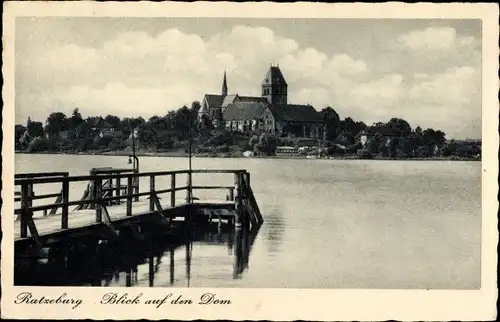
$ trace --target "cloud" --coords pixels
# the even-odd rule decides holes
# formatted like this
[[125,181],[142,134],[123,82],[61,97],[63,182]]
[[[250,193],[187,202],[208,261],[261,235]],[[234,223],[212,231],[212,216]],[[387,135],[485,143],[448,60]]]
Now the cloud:
[[[79,107],[84,116],[114,114],[122,117],[163,115],[195,100],[201,100],[204,93],[220,93],[223,70],[228,73],[229,92],[260,96],[260,83],[271,63],[279,63],[289,86],[289,101],[293,103],[310,103],[318,109],[331,105],[343,117],[349,116],[368,123],[387,120],[393,117],[404,117],[412,124],[432,124],[450,134],[469,131],[467,119],[472,120],[480,103],[479,61],[468,58],[477,56],[476,38],[457,35],[455,28],[443,27],[418,30],[386,40],[408,49],[414,58],[406,64],[414,70],[408,74],[395,67],[387,73],[376,72],[377,66],[358,57],[357,52],[325,52],[311,45],[303,46],[295,40],[275,34],[273,30],[263,27],[236,26],[209,37],[187,33],[175,28],[167,29],[155,34],[144,32],[126,32],[95,45],[87,44],[62,43],[47,45],[39,41],[38,47],[25,46],[25,59],[16,60],[16,120],[23,123],[28,116],[43,121],[49,113],[58,110],[69,114],[75,107]],[[443,58],[448,67],[434,72],[421,68],[437,56]],[[406,61],[408,54],[401,52],[399,61]],[[455,120],[450,114],[460,114]],[[430,56],[429,51],[440,52]],[[420,64],[413,64],[418,57]]]
[[[312,47],[301,48],[295,40],[275,35],[271,28],[236,26],[205,40],[197,35],[184,33],[177,29],[168,29],[154,36],[145,32],[127,32],[105,42],[101,46],[94,48],[78,46],[73,44],[57,45],[42,51],[37,61],[20,66],[23,81],[30,80],[44,86],[52,87],[50,91],[42,91],[40,95],[50,95],[54,101],[62,102],[68,112],[76,105],[81,107],[82,112],[95,113],[106,109],[119,111],[121,116],[129,113],[128,107],[142,100],[143,110],[154,114],[177,108],[194,100],[200,100],[205,92],[219,92],[222,73],[227,69],[230,91],[254,95],[260,95],[260,82],[270,63],[280,63],[289,81],[299,85],[291,86],[300,89],[303,84],[321,84],[324,88],[339,82],[338,78],[344,78],[364,72],[368,68],[363,61],[353,59],[346,54],[328,55]],[[29,73],[33,71],[42,76],[38,79],[28,78]],[[49,104],[51,98],[46,98],[40,104]]]
[[429,27],[422,30],[415,30],[403,35],[398,38],[398,42],[405,47],[417,51],[423,50],[424,51],[448,51],[474,45],[475,40],[474,37],[458,36],[456,30],[450,27]]
[[435,104],[464,105],[473,103],[480,104],[480,82],[478,72],[473,68],[469,66],[448,68],[445,72],[433,74],[415,74],[417,81],[413,87],[409,91],[409,97],[422,103]]

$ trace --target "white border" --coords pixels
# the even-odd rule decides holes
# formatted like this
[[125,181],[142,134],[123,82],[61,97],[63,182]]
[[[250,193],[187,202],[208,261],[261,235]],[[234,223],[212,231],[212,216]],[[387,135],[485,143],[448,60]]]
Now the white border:
[[[3,66],[4,86],[2,95],[4,100],[3,119],[3,199],[2,218],[9,218],[13,212],[13,204],[6,201],[13,200],[14,152],[13,148],[14,118],[14,21],[16,16],[109,16],[140,17],[185,17],[334,18],[437,18],[482,19],[483,25],[482,39],[483,47],[482,79],[483,85],[483,107],[482,216],[481,289],[476,291],[368,290],[357,290],[230,289],[217,289],[107,288],[94,288],[14,287],[12,257],[13,223],[8,220],[2,220],[3,239],[1,247],[2,261],[1,281],[2,285],[1,312],[3,318],[44,319],[72,319],[81,318],[104,319],[218,319],[247,320],[261,319],[272,320],[426,320],[488,320],[496,318],[496,262],[498,193],[498,106],[497,95],[499,84],[497,75],[498,67],[498,6],[494,4],[414,4],[394,3],[372,4],[328,4],[306,3],[283,4],[271,3],[158,3],[142,2],[130,3],[108,2],[104,3],[88,2],[4,2]],[[192,306],[165,305],[157,310],[152,307],[128,305],[96,305],[103,294],[112,291],[142,292],[149,297],[159,297],[169,292],[197,298],[206,291],[215,292],[222,297],[231,299],[233,304],[226,306]],[[14,297],[22,291],[29,291],[34,294],[45,295],[67,293],[74,297],[82,297],[85,302],[76,310],[60,305],[13,305]]]

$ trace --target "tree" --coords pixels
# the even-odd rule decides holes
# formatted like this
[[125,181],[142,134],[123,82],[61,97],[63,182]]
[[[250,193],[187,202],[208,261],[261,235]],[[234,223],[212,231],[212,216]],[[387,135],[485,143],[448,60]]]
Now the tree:
[[31,140],[31,141],[28,146],[28,151],[31,152],[35,152],[50,151],[55,149],[55,147],[52,142],[51,140],[44,138],[40,137],[36,137]]
[[51,113],[48,117],[46,121],[46,126],[45,128],[47,133],[50,139],[51,138],[58,139],[60,136],[60,132],[66,130],[67,126],[67,118],[65,114],[61,112],[54,112],[56,113]]
[[385,146],[385,142],[384,138],[380,133],[376,133],[367,143],[366,145],[366,149],[372,153],[375,154],[382,152],[382,147]]
[[250,139],[248,143],[249,146],[252,151],[253,151],[255,147],[259,142],[259,137],[257,135],[253,135]]
[[21,125],[15,125],[15,149],[18,150],[22,149],[23,147],[21,140],[27,131],[27,129],[25,126]]
[[105,122],[103,118],[99,116],[97,117],[93,116],[95,117],[88,117],[86,120],[86,122],[91,128],[102,129],[105,127]]
[[78,108],[75,108],[72,113],[72,115],[69,119],[68,117],[68,128],[71,130],[73,130],[77,128],[80,124],[80,123],[84,122],[84,121],[80,113]]
[[348,131],[342,131],[337,137],[335,141],[337,143],[346,146],[354,144],[355,141],[353,133],[352,133]]
[[270,155],[275,154],[277,145],[277,138],[272,135],[267,135],[266,133],[262,133],[256,146],[258,150],[260,153],[264,153]]
[[109,128],[113,128],[118,129],[120,125],[120,118],[116,116],[111,115],[107,115],[104,119],[104,120],[106,124]]
[[31,138],[40,137],[44,137],[44,131],[42,122],[36,122],[30,121],[28,127],[27,126],[28,134]]
[[191,105],[191,109],[193,113],[194,114],[196,114],[193,116],[196,116],[201,108],[201,105],[199,101],[193,101]]
[[340,131],[352,133],[354,136],[358,134],[361,131],[366,129],[367,127],[365,123],[363,122],[355,122],[352,118],[348,117],[341,121],[340,122]]
[[95,144],[97,148],[103,149],[107,149],[110,144],[113,140],[114,138],[112,135],[106,134],[101,137],[102,136],[97,136],[94,141]]
[[209,135],[214,128],[213,124],[210,120],[208,116],[209,115],[203,114],[200,119],[199,124],[200,134],[204,135],[205,136]]
[[326,129],[325,138],[328,140],[333,141],[336,137],[339,132],[340,128],[340,119],[338,113],[333,109],[329,106],[325,108],[320,112],[320,113],[326,125]]
[[431,147],[435,145],[441,148],[445,142],[446,141],[445,137],[445,133],[439,130],[437,131],[434,130],[429,128],[424,131],[422,136],[423,142],[426,146]]
[[408,122],[403,119],[397,118],[392,118],[387,124],[386,126],[389,132],[392,136],[401,137],[406,136],[410,134],[412,130],[411,127]]

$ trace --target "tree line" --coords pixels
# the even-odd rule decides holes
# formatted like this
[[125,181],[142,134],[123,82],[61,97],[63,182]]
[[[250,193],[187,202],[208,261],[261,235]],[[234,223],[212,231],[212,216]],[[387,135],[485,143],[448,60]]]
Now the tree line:
[[[70,117],[61,112],[51,113],[43,123],[28,119],[26,125],[15,125],[15,151],[32,152],[101,152],[130,150],[133,132],[137,151],[154,152],[187,151],[189,137],[191,137],[193,152],[202,154],[239,153],[245,150],[250,150],[257,154],[273,155],[278,145],[300,145],[300,139],[288,137],[283,138],[263,133],[244,133],[227,131],[224,124],[213,125],[207,117],[198,118],[200,103],[196,101],[189,107],[185,106],[161,116],[156,115],[146,120],[141,117],[135,118],[122,118],[112,115],[83,117],[78,108],[74,109]],[[314,151],[326,155],[355,155],[365,158],[376,156],[395,158],[422,158],[435,156],[469,158],[477,158],[481,152],[481,141],[446,141],[444,132],[429,128],[424,130],[417,126],[414,130],[405,119],[393,118],[386,122],[379,122],[369,126],[361,121],[356,121],[349,117],[342,120],[333,108],[327,107],[319,111],[325,123],[325,132],[321,142],[321,147]]]

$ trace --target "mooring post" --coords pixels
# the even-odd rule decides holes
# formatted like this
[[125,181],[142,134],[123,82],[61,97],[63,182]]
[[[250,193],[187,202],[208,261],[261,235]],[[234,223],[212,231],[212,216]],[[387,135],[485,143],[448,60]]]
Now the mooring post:
[[63,203],[62,207],[61,228],[64,229],[68,229],[68,225],[69,205],[68,206],[69,198],[69,182],[66,178],[62,183],[62,203]]
[[133,196],[132,198],[133,192],[133,187],[132,189],[133,183],[133,179],[132,175],[128,175],[127,178],[127,207],[126,214],[127,216],[131,216],[132,214],[132,204]]
[[149,209],[150,211],[154,211],[154,207],[155,205],[154,201],[155,195],[155,177],[156,176],[152,175],[150,177],[150,188],[149,205]]
[[174,172],[172,175],[171,173],[171,207],[175,207],[175,198],[176,180],[176,176]]
[[21,238],[27,237],[27,232],[28,228],[26,218],[27,214],[29,210],[29,185],[25,183],[23,183],[21,187],[21,210],[22,212],[20,218],[20,234]]
[[101,208],[102,202],[101,204],[102,196],[102,179],[100,178],[96,178],[95,181],[95,185],[96,197],[95,201],[96,217],[96,222],[100,223],[101,221],[102,223],[102,206]]

